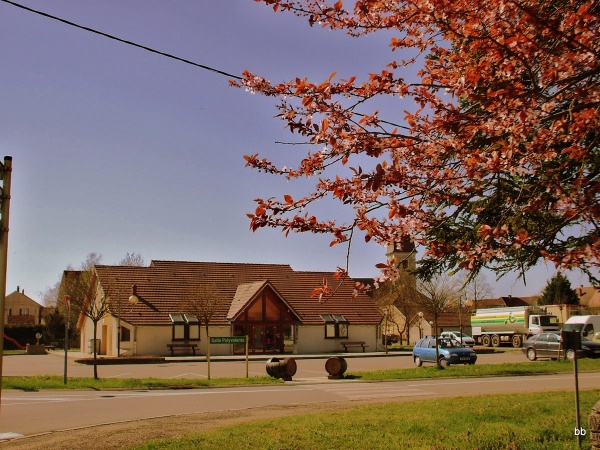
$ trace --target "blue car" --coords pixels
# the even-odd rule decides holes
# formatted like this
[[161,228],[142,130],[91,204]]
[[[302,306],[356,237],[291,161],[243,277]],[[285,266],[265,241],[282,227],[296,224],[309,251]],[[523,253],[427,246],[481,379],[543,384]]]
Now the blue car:
[[[461,346],[456,340],[440,338],[438,349],[440,366],[446,367],[452,364],[475,364],[477,357],[476,353],[472,350]],[[432,337],[426,337],[419,340],[413,349],[412,353],[415,364],[419,367],[425,362],[436,363],[436,339]]]

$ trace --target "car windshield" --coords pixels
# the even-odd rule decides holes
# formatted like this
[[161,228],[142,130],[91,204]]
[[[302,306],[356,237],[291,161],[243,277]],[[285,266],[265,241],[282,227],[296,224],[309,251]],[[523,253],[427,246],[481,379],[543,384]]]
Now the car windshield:
[[555,316],[541,316],[540,319],[540,325],[544,326],[557,325],[558,325],[558,318]]
[[562,329],[562,331],[575,331],[580,332],[582,329],[584,324],[565,324]]

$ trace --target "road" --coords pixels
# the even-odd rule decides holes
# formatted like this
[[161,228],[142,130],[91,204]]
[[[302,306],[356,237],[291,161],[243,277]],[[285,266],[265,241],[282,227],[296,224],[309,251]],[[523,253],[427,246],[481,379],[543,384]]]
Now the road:
[[[184,390],[88,391],[45,391],[37,392],[3,391],[2,398],[0,433],[13,433],[29,435],[96,425],[167,416],[209,412],[232,411],[271,406],[285,406],[373,399],[394,401],[401,397],[409,399],[516,392],[533,392],[572,389],[574,384],[572,373],[555,375],[516,377],[494,377],[459,379],[421,380],[410,380],[391,382],[365,382],[346,380],[331,380],[322,382],[298,381],[272,386],[191,389]],[[600,388],[600,373],[581,373],[579,380],[580,389]]]

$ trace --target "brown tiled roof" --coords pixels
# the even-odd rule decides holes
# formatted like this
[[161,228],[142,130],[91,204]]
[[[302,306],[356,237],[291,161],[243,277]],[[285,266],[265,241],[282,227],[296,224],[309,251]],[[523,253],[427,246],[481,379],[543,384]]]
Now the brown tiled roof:
[[[268,282],[304,324],[323,324],[320,314],[343,314],[350,324],[379,324],[383,317],[373,300],[363,293],[353,298],[354,283],[351,279],[341,283],[333,278],[333,273],[295,271],[288,265],[165,261],[152,261],[149,267],[111,266],[95,265],[102,289],[110,291],[113,315],[120,312],[121,319],[136,325],[171,325],[168,313],[185,313],[183,300],[188,292],[196,286],[210,284],[216,285],[223,300],[217,306],[217,310],[210,323],[216,325],[229,323],[228,316],[233,317],[247,302],[249,297]],[[332,289],[333,295],[322,300],[310,296],[314,289],[322,285],[325,280]],[[132,285],[136,285],[137,295],[142,301],[132,309],[127,300],[132,292]]]
[[[519,297],[507,296],[497,298],[481,299],[477,300],[476,308],[508,307],[521,306],[530,306],[529,302]],[[468,299],[466,305],[473,308],[473,301]],[[528,301],[531,297],[527,297]]]

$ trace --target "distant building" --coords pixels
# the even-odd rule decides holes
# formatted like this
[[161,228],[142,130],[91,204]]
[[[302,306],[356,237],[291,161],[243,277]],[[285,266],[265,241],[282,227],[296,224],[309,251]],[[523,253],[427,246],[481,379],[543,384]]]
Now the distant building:
[[510,295],[496,298],[492,298],[480,299],[475,302],[474,300],[470,299],[464,305],[472,310],[476,309],[500,307],[530,306],[536,306],[537,304],[538,297],[514,297]]
[[17,290],[9,294],[5,298],[5,326],[9,327],[14,326],[33,326],[43,324],[42,316],[43,318],[44,307],[24,293],[24,288],[22,291],[18,285]]

